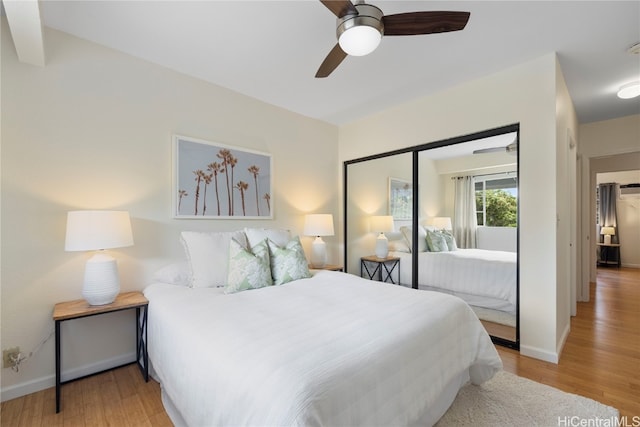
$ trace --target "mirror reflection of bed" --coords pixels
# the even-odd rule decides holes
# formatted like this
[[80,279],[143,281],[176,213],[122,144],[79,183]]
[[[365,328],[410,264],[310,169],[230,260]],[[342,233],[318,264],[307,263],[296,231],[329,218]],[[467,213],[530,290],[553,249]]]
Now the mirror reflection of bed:
[[[389,215],[394,217],[393,231],[385,230],[390,256],[400,258],[400,269],[396,277],[403,286],[458,295],[472,307],[496,343],[518,348],[519,339],[518,326],[517,199],[517,140],[518,126],[514,125],[465,137],[410,148],[405,152],[370,156],[362,161],[345,162],[346,236],[345,264],[347,273],[359,274],[361,257],[373,255],[379,231],[369,230],[368,224],[372,216]],[[409,205],[398,211],[395,198],[399,193]],[[438,240],[444,234],[455,242],[453,248]],[[414,178],[417,182],[417,189],[413,191]],[[435,239],[435,249],[429,245]],[[407,187],[414,197],[408,196]],[[460,208],[466,203],[468,209]]]

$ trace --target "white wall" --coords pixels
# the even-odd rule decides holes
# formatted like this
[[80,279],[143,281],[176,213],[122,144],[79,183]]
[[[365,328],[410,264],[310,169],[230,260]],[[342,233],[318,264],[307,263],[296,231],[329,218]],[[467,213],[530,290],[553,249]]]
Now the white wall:
[[580,295],[585,301],[589,301],[589,282],[596,282],[596,250],[595,221],[595,189],[597,173],[638,169],[640,162],[640,114],[615,119],[579,125],[579,138],[578,153],[580,157],[580,208],[581,218],[580,241],[580,253],[582,269]]
[[556,139],[555,143],[556,157],[555,163],[556,183],[555,191],[556,203],[556,333],[556,348],[560,352],[570,331],[570,316],[575,313],[576,276],[577,272],[576,263],[577,258],[576,254],[577,214],[576,202],[577,192],[576,164],[578,123],[577,118],[559,63],[556,58]]
[[482,226],[477,228],[476,236],[477,238],[477,246],[479,249],[514,252],[517,252],[517,227],[488,227]]
[[[403,104],[340,128],[340,161],[372,154],[436,141],[520,122],[520,234],[520,293],[521,353],[553,361],[558,359],[556,292],[556,236],[552,231],[556,226],[556,194],[558,187],[555,168],[548,168],[556,162],[556,59],[554,53],[481,79],[466,83],[434,95]],[[563,318],[561,324],[569,322]]]
[[[335,126],[313,120],[50,29],[44,32],[49,54],[47,66],[42,68],[18,63],[7,25],[2,24],[2,56],[1,263],[1,349],[17,346],[28,353],[53,331],[52,311],[54,303],[79,298],[86,253],[64,252],[66,211],[74,209],[127,209],[131,215],[135,246],[112,251],[119,263],[123,291],[142,290],[155,270],[170,260],[184,257],[178,239],[180,230],[233,230],[247,226],[284,227],[300,234],[305,213],[333,213],[339,231],[338,190],[342,182],[338,157],[338,131]],[[274,184],[272,199],[276,219],[256,221],[224,220],[175,220],[171,218],[171,136],[173,132],[273,154]],[[131,312],[64,323],[63,371],[82,371],[89,363],[108,364],[131,355],[135,335]],[[15,373],[7,368],[2,371],[2,400],[54,384],[54,345],[51,339]],[[324,238],[330,248],[329,262],[340,263],[340,236]],[[303,244],[308,248],[312,238],[303,237]]]

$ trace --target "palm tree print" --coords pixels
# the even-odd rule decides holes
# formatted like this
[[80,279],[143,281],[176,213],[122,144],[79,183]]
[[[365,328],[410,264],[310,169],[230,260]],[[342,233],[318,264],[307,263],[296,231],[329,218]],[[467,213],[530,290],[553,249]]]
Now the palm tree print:
[[195,200],[195,204],[194,215],[198,215],[198,207],[200,192],[200,185],[204,175],[205,175],[203,171],[200,169],[193,171],[196,177],[195,179],[196,183]]
[[246,216],[245,196],[245,192],[248,188],[248,184],[241,180],[241,181],[238,182],[236,186],[240,192],[242,206],[243,216]]
[[231,216],[232,214],[232,193],[230,184],[229,179],[228,167],[229,163],[229,159],[231,155],[230,150],[226,149],[221,149],[217,155],[222,161],[222,165],[223,173],[225,173],[227,193],[228,205],[228,215]]
[[265,193],[265,195],[263,197],[266,201],[269,212],[271,212],[270,203],[270,195],[269,193]]
[[181,204],[183,197],[189,196],[187,195],[189,194],[185,191],[187,190],[179,190],[178,193],[179,197],[178,208],[178,213],[179,213],[181,208]]
[[174,207],[177,217],[217,218],[263,218],[271,215],[271,162],[270,155],[235,148],[223,145],[209,144],[179,138],[177,142],[176,160],[177,171],[174,186]]
[[259,169],[260,168],[255,165],[253,165],[248,168],[249,173],[253,174],[254,179],[255,187],[254,186],[255,192],[256,203],[257,209],[257,215],[260,216],[260,207],[259,198],[258,194],[259,194],[258,184],[257,177],[259,174]]
[[219,191],[218,186],[218,174],[223,171],[221,164],[216,162],[213,162],[207,165],[207,170],[213,175],[216,199],[217,209],[217,214],[219,217],[221,212],[220,209]]
[[205,174],[203,171],[203,175],[202,178],[204,181],[203,205],[203,209],[202,213],[203,217],[206,213],[207,205],[206,206],[207,194],[207,188],[208,186],[211,182],[213,175],[214,174]]
[[[230,153],[229,156],[228,163],[231,168],[231,183],[233,187],[234,185],[234,169],[238,161],[239,160]],[[231,200],[231,215],[235,215],[235,207],[234,194],[232,191]]]

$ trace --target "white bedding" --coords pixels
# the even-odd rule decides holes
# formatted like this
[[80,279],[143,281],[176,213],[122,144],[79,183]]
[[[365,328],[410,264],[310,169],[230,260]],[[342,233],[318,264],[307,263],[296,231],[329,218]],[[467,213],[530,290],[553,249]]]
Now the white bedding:
[[[515,314],[517,295],[516,287],[517,281],[517,253],[513,252],[483,250],[478,249],[459,249],[455,251],[443,252],[419,252],[418,284],[420,289],[433,290],[443,290],[459,296],[471,304],[487,308],[500,310]],[[393,252],[393,256],[401,257],[401,284],[412,284],[411,259],[411,253]]]
[[344,273],[320,271],[311,278],[285,284],[226,295],[216,288],[190,288],[164,284],[149,285],[144,292],[149,301],[148,334],[149,358],[165,393],[187,424],[192,426],[311,425],[409,425],[425,420],[431,425],[443,414],[466,378],[477,384],[489,380],[502,365],[493,344],[475,315],[462,300],[448,295],[419,291],[363,279]]

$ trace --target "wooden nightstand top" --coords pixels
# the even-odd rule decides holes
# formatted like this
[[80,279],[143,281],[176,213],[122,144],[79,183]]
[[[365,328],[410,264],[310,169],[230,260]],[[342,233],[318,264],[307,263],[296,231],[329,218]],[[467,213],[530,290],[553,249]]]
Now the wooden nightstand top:
[[54,307],[53,316],[53,320],[58,321],[84,317],[96,314],[105,313],[148,305],[148,301],[140,291],[120,293],[116,298],[114,302],[110,304],[94,306],[90,305],[83,299],[58,303]]
[[369,255],[371,256],[367,256],[361,257],[361,260],[371,262],[383,262],[396,261],[401,259],[398,257],[388,256],[385,258],[378,258],[378,257],[374,255]]

